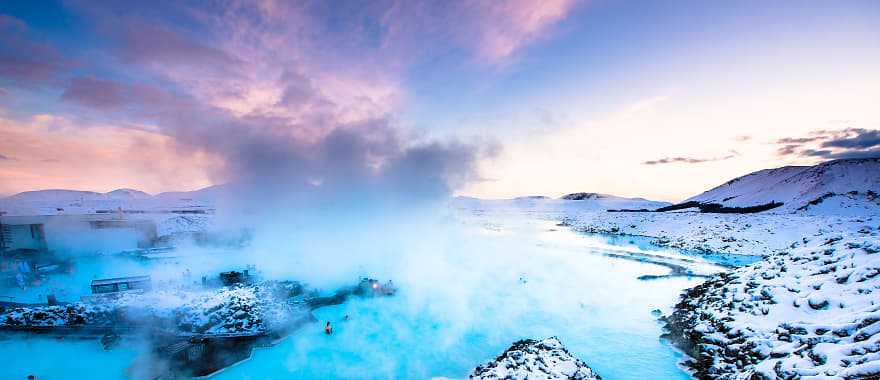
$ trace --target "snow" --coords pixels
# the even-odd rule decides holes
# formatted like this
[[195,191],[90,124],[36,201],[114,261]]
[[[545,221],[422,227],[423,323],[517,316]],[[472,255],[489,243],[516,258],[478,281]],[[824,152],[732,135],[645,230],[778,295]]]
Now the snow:
[[156,196],[134,189],[119,189],[105,193],[85,191],[57,189],[22,192],[5,198],[0,198],[0,215],[11,216],[58,215],[84,215],[100,213],[124,212],[149,213],[163,213],[186,210],[212,210],[214,207],[216,186],[196,191],[190,192],[163,193]]
[[577,193],[585,195],[583,199],[555,199],[543,197],[522,197],[510,199],[485,200],[466,197],[455,197],[451,203],[452,207],[469,212],[483,212],[495,214],[508,212],[519,213],[538,213],[553,218],[563,215],[572,211],[605,211],[611,209],[646,209],[651,210],[670,205],[670,203],[647,200],[640,198],[629,198],[590,193]]
[[877,218],[870,216],[809,215],[804,213],[786,214],[763,213],[749,214],[717,214],[688,212],[682,213],[617,213],[571,210],[560,215],[560,220],[580,232],[649,236],[654,244],[693,251],[714,252],[748,255],[765,255],[785,249],[803,236],[822,235],[832,235],[867,228],[877,224]]
[[[782,206],[771,211],[777,213],[797,211],[803,209],[826,214],[832,213],[838,215],[850,207],[861,209],[867,204],[877,207],[879,200],[876,193],[880,187],[880,158],[852,159],[831,161],[812,166],[789,166],[773,169],[762,170],[740,177],[686,200],[704,203],[715,203],[730,207],[744,207],[761,205],[773,202],[784,202]],[[837,207],[825,207],[814,209],[810,203],[823,201],[821,197],[829,195],[839,198],[828,203],[837,203]]]
[[516,342],[497,358],[483,365],[477,367],[468,378],[485,380],[494,379],[528,380],[553,379],[575,379],[579,380],[602,379],[587,364],[570,354],[556,337],[552,337],[540,341],[528,339]]
[[[684,340],[684,346],[691,344],[695,361],[690,363],[700,374],[729,379],[739,373],[750,372],[763,373],[769,378],[787,378],[793,376],[824,376],[849,378],[848,371],[862,371],[860,365],[878,360],[875,353],[880,343],[880,282],[880,240],[876,226],[868,231],[829,236],[820,234],[805,237],[788,249],[768,256],[762,261],[716,277],[688,292],[669,319],[671,338]],[[706,325],[721,333],[707,336]],[[721,349],[736,346],[738,350]]]
[[100,327],[115,326],[120,323],[125,326],[134,326],[161,321],[171,324],[178,332],[205,334],[234,333],[262,333],[277,325],[284,325],[293,314],[292,309],[275,296],[286,288],[287,283],[268,282],[254,285],[229,287],[209,291],[205,290],[167,289],[150,291],[145,293],[125,293],[116,298],[100,298],[89,301],[77,302],[68,305],[17,307],[0,314],[0,326],[32,326],[36,327],[59,326],[81,326]]

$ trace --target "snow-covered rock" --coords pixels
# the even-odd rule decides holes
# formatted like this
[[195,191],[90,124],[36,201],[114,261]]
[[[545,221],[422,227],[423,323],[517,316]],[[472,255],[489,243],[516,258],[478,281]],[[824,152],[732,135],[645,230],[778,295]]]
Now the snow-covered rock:
[[[876,209],[880,208],[880,157],[867,159],[849,159],[829,161],[813,166],[789,166],[758,171],[736,178],[721,185],[684,201],[717,204],[727,207],[754,207],[780,201],[783,205],[773,209],[772,212],[787,212],[804,211],[838,215],[858,213],[865,207]],[[824,207],[815,207],[825,203]]]
[[802,378],[867,379],[880,379],[880,252],[879,228],[875,225],[837,234],[818,234],[806,235],[786,250],[766,257],[763,261],[717,276],[686,292],[672,315],[666,318],[668,332],[666,336],[692,357],[686,364],[695,371],[698,378],[727,379],[798,379]]
[[551,337],[540,341],[528,339],[517,341],[497,358],[485,364],[479,366],[470,374],[469,378],[486,380],[493,379],[528,380],[549,379],[570,379],[575,380],[602,379],[599,375],[581,360],[571,355],[556,337]]
[[286,301],[285,295],[293,289],[294,283],[280,282],[266,282],[252,285],[228,287],[212,290],[195,291],[189,290],[157,290],[144,293],[125,293],[116,298],[97,299],[93,302],[78,302],[66,305],[50,306],[17,307],[0,313],[0,326],[24,327],[77,326],[97,327],[150,325],[166,327],[182,333],[207,334],[232,333],[260,333],[285,324],[299,315]]

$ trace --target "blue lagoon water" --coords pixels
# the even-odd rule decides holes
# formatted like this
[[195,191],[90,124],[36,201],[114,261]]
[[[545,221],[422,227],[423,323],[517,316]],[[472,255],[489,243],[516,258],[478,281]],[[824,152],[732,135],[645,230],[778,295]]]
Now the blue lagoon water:
[[[697,285],[700,277],[675,277],[649,281],[638,280],[642,274],[660,275],[670,272],[667,266],[609,256],[643,252],[644,247],[577,234],[549,223],[531,222],[480,231],[439,249],[447,254],[405,255],[382,275],[393,278],[400,291],[395,297],[358,299],[314,312],[318,321],[306,326],[273,346],[255,350],[251,358],[210,377],[216,379],[398,379],[465,378],[471,369],[493,358],[518,339],[558,336],[570,351],[599,372],[606,379],[685,379],[690,377],[676,365],[682,355],[659,339],[662,328],[651,311],[669,312],[682,290]],[[0,340],[0,355],[8,364],[0,367],[0,379],[16,379],[35,372],[40,379],[77,378],[87,376],[91,379],[121,379],[138,377],[126,371],[141,348],[130,342],[110,351],[102,350],[98,341],[72,341],[44,338]],[[152,263],[116,263],[112,266],[133,272],[178,273],[185,267],[196,266],[207,272],[241,263],[200,257]],[[662,255],[667,261],[687,266],[694,273],[712,273],[723,269],[713,263],[669,250],[652,250],[651,255]],[[75,277],[84,280],[107,274],[113,269],[96,261],[81,267]],[[325,321],[333,323],[334,333],[328,336],[322,332]],[[73,293],[83,290],[78,288],[64,290]]]

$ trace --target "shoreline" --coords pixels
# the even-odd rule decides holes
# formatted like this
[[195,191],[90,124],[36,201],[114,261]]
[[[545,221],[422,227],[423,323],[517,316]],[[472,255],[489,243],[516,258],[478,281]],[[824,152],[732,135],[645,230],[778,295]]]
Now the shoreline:
[[[811,233],[785,231],[786,223],[780,223],[774,231],[787,236],[801,236],[775,249],[756,262],[710,276],[701,284],[684,291],[671,314],[660,318],[665,333],[661,337],[686,356],[678,363],[697,379],[734,378],[745,373],[755,379],[787,378],[805,376],[824,376],[847,379],[873,378],[880,375],[880,360],[870,344],[880,346],[880,304],[872,300],[880,286],[880,241],[876,217],[840,217],[774,214],[731,217],[692,213],[644,218],[630,213],[605,219],[601,213],[564,215],[560,224],[579,232],[618,236],[637,236],[661,247],[674,248],[700,248],[740,241],[742,229],[726,228],[729,220],[746,221],[749,228],[753,222],[760,228],[779,220],[810,219],[822,222],[812,224]],[[705,235],[697,236],[687,234],[691,229],[673,225],[664,226],[663,231],[680,231],[666,234],[633,233],[653,230],[641,223],[655,224],[657,219],[700,226]],[[840,287],[817,296],[828,281]],[[725,254],[742,254],[747,251],[740,245]],[[839,270],[851,273],[845,277],[832,277]],[[620,222],[630,222],[624,230],[619,227]],[[718,230],[728,231],[727,237],[719,234]],[[833,319],[832,326],[827,328],[828,319]]]

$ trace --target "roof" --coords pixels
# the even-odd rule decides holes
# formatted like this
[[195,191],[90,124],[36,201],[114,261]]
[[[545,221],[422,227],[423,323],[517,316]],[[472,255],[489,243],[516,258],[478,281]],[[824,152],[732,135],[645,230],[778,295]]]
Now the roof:
[[105,279],[100,279],[92,280],[91,285],[93,286],[110,284],[128,282],[142,282],[151,280],[150,276],[146,275],[144,276],[138,276],[124,277]]

